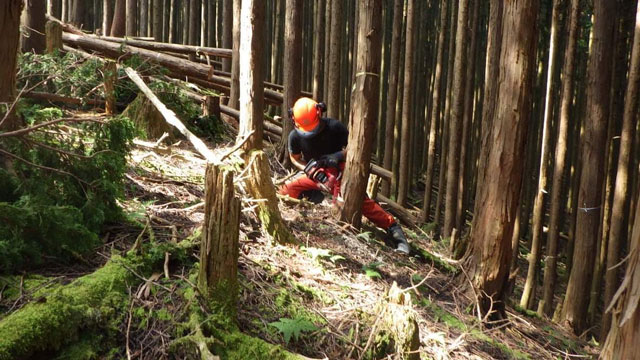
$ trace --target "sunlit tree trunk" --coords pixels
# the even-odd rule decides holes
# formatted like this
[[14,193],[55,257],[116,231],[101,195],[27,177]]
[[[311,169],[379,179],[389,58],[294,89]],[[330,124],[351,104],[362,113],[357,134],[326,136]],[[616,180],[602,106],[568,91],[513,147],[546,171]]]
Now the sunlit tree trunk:
[[340,81],[342,45],[342,39],[345,35],[345,30],[342,26],[343,10],[343,2],[338,0],[331,1],[330,50],[328,77],[327,99],[328,113],[329,117],[337,119],[340,115],[341,110],[340,103],[340,94],[341,90]]
[[241,0],[233,0],[233,45],[232,43],[233,54],[231,72],[231,85],[228,106],[233,108],[237,108],[239,103],[239,62],[240,54],[239,50],[241,33],[240,22]]
[[555,154],[551,196],[550,201],[550,215],[543,285],[543,299],[539,304],[538,313],[551,316],[553,309],[553,300],[557,274],[557,250],[563,210],[565,202],[563,178],[566,174],[567,142],[571,106],[573,98],[575,59],[578,31],[579,0],[571,0],[569,19],[569,33],[564,58],[564,63],[562,71],[562,88],[559,123]]
[[581,143],[581,154],[583,165],[580,180],[578,199],[578,211],[576,223],[576,240],[573,255],[573,264],[562,309],[561,321],[571,327],[576,334],[580,334],[587,326],[586,322],[590,288],[599,229],[604,171],[604,160],[607,123],[609,116],[609,99],[612,74],[610,54],[613,54],[613,41],[616,7],[616,2],[605,0],[594,0],[594,21],[591,52],[589,56],[587,98],[587,110],[583,137]]
[[312,89],[313,97],[319,101],[323,98],[324,89],[322,88],[324,75],[323,72],[323,61],[325,26],[325,9],[326,1],[320,0],[315,2],[315,15],[314,17],[315,21],[313,35],[314,33],[313,45],[314,43],[313,60],[313,80]]
[[[394,134],[396,107],[398,88],[398,79],[400,56],[401,35],[403,23],[402,11],[403,7],[403,0],[393,0],[393,17],[391,46],[390,63],[388,85],[389,90],[385,97],[386,103],[385,128],[385,149],[383,161],[383,166],[385,169],[392,170],[394,143]],[[391,186],[390,181],[385,183],[382,192],[385,196],[389,196]]]
[[478,304],[483,315],[492,310],[496,312],[490,315],[490,319],[504,317],[504,296],[508,281],[511,253],[511,241],[515,216],[518,206],[523,167],[524,136],[526,132],[530,115],[531,97],[533,82],[532,78],[535,61],[538,1],[534,0],[518,1],[512,0],[504,2],[499,74],[497,93],[494,118],[488,119],[493,129],[487,150],[486,167],[480,169],[479,177],[483,185],[479,188],[476,196],[471,238],[471,250],[465,262],[478,298]]
[[427,167],[425,177],[425,187],[421,217],[424,222],[429,221],[431,213],[431,204],[432,190],[434,174],[433,175],[436,153],[436,138],[438,135],[438,124],[440,117],[441,94],[444,87],[442,83],[442,72],[444,64],[444,52],[446,39],[448,14],[448,8],[449,0],[442,0],[440,11],[440,26],[438,34],[438,41],[436,59],[436,66],[435,70],[431,110],[430,117],[429,134],[427,148]]
[[360,0],[358,4],[359,19],[357,33],[357,42],[358,46],[357,57],[357,74],[363,74],[356,76],[352,98],[353,106],[350,113],[349,130],[349,137],[344,177],[342,183],[342,196],[344,200],[342,211],[342,219],[359,228],[361,223],[361,213],[362,203],[365,196],[374,137],[378,111],[378,101],[380,62],[382,31],[381,21],[382,11],[382,0]]

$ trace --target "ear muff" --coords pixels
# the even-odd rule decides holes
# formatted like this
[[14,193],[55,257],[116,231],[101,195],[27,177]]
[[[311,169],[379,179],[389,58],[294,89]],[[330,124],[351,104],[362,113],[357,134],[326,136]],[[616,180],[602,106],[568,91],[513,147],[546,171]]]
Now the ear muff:
[[316,104],[316,108],[320,111],[320,114],[323,113],[327,111],[327,107],[326,103],[322,102],[320,102]]

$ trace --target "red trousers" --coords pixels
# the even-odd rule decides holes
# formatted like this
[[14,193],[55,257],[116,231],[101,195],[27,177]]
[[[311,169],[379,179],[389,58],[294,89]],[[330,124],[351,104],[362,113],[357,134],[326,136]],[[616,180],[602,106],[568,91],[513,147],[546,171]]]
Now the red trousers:
[[[383,210],[376,202],[368,197],[365,197],[362,207],[362,214],[377,226],[384,229],[390,228],[389,227],[396,222],[392,215]],[[279,193],[283,195],[287,195],[294,198],[300,198],[302,192],[310,190],[323,190],[315,180],[308,178],[304,173],[289,182],[286,183],[280,188]],[[330,189],[332,193],[339,193],[340,181],[338,180],[334,185],[338,189]],[[326,171],[335,171],[335,175],[337,175],[337,170],[333,169],[329,169]]]

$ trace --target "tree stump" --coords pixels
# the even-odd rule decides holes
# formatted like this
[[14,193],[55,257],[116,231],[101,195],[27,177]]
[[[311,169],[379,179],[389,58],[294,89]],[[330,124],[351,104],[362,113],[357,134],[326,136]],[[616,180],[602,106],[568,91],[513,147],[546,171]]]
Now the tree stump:
[[419,349],[420,344],[419,329],[416,319],[416,315],[412,308],[410,293],[404,292],[394,282],[386,299],[379,303],[376,313],[378,317],[373,330],[372,339],[374,339],[373,350],[373,358],[380,358],[420,360]]
[[278,203],[274,186],[271,180],[268,161],[265,153],[261,151],[252,151],[248,157],[248,174],[246,182],[247,189],[252,197],[257,201],[258,209],[258,216],[261,222],[263,230],[271,236],[278,243],[294,243],[295,239],[283,222],[278,207]]
[[144,94],[139,94],[137,98],[127,106],[123,114],[131,119],[136,125],[136,127],[145,133],[148,139],[159,139],[164,133],[173,134],[173,128],[167,123],[162,115],[153,104]]
[[217,119],[221,119],[220,106],[220,97],[216,96],[205,96],[205,100],[202,104],[203,116],[213,116]]
[[105,111],[107,115],[111,115],[115,114],[116,110],[115,86],[117,79],[117,66],[115,62],[111,61],[107,61],[104,66],[104,87],[106,104],[105,105]]
[[45,26],[46,40],[46,53],[50,54],[57,50],[61,50],[63,46],[62,37],[63,30],[61,24],[55,21],[48,21]]
[[205,179],[205,218],[202,233],[202,238],[200,256],[200,269],[198,281],[201,293],[211,302],[225,307],[230,314],[235,314],[238,284],[237,279],[240,209],[240,201],[234,192],[234,176],[232,171],[224,169],[219,165],[208,164]]

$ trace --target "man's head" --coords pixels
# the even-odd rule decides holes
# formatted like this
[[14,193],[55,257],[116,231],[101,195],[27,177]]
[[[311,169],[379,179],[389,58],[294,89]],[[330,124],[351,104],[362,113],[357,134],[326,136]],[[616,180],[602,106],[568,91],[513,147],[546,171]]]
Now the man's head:
[[293,107],[289,110],[289,114],[293,121],[296,132],[303,138],[310,138],[316,135],[322,130],[323,126],[321,119],[322,112],[326,110],[326,105],[323,103],[318,103],[312,99],[307,97],[302,97],[296,101]]

